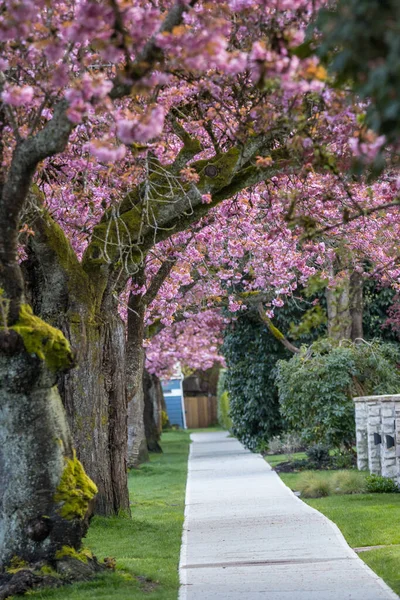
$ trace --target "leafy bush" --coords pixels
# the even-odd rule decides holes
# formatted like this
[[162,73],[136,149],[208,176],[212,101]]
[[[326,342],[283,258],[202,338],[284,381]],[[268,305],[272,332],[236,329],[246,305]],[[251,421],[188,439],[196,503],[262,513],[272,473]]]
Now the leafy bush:
[[[268,330],[260,320],[257,312],[250,310],[240,315],[225,331],[222,351],[227,364],[225,387],[228,391],[230,402],[230,416],[232,420],[232,433],[251,450],[266,450],[271,438],[281,433],[285,426],[280,413],[278,391],[275,381],[277,360],[285,358],[289,358],[291,354]],[[296,301],[288,301],[287,305],[277,310],[273,323],[281,330],[285,332],[289,330],[292,321],[298,322],[304,313],[303,301],[297,297]],[[299,341],[307,343],[313,339],[310,333],[302,333]]]
[[394,479],[389,478],[373,474],[366,476],[366,491],[369,493],[398,493],[400,490],[397,484]]
[[229,410],[230,406],[229,399],[229,395],[227,391],[224,391],[220,397],[218,403],[218,421],[221,426],[225,429],[230,430],[232,427],[232,421],[229,415]]
[[322,468],[330,463],[329,447],[325,446],[321,444],[317,444],[310,447],[306,452],[307,457],[310,463],[312,463],[318,469]]
[[229,414],[230,408],[229,394],[225,387],[226,375],[226,369],[221,369],[218,380],[217,391],[217,410],[218,422],[223,428],[227,430],[231,430],[232,426],[232,421]]
[[332,484],[330,479],[315,473],[305,472],[300,478],[297,485],[298,489],[303,497],[308,498],[318,498],[325,497],[331,494],[333,490],[332,488]]
[[226,392],[226,369],[220,369],[218,378],[217,389],[217,397],[218,401],[219,399],[222,395],[225,390]]
[[252,451],[266,449],[268,442],[271,437],[280,433],[282,429],[282,422],[279,410],[279,403],[277,389],[274,382],[274,370],[277,360],[287,355],[282,345],[272,337],[263,324],[258,321],[257,317],[245,314],[240,316],[225,332],[222,350],[228,366],[226,377],[226,387],[228,391],[230,400],[230,415],[232,419],[232,433]]
[[162,411],[161,415],[162,429],[164,430],[169,428],[170,426],[170,424],[167,412],[163,410]]
[[291,429],[299,432],[307,443],[320,443],[339,448],[343,446],[350,450],[353,446],[355,433],[353,396],[397,393],[400,387],[400,374],[397,366],[400,362],[400,348],[394,344],[377,340],[372,342],[355,344],[349,341],[341,345],[329,339],[324,339],[304,348],[289,361],[279,361],[277,379],[282,414]]
[[332,465],[335,469],[350,469],[356,466],[357,460],[356,453],[351,450],[349,451],[339,451],[331,457],[331,461]]

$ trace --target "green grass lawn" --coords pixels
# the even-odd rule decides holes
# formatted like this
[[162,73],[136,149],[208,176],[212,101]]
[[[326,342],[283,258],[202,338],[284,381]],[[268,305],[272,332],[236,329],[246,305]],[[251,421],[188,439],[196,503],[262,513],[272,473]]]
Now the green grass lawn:
[[189,433],[181,431],[164,432],[162,440],[163,454],[152,456],[150,462],[130,472],[129,480],[132,508],[132,519],[124,518],[104,518],[96,517],[92,522],[87,539],[86,544],[98,558],[113,557],[117,559],[117,571],[104,574],[95,580],[55,590],[36,592],[31,595],[37,598],[64,600],[96,600],[100,599],[127,600],[137,600],[145,597],[149,600],[177,600],[179,586],[178,567],[183,521],[189,442]]
[[[352,548],[381,545],[386,547],[359,553],[360,557],[398,594],[400,594],[400,494],[377,494],[332,495],[324,498],[310,499],[304,499],[304,501],[325,515],[337,525]],[[300,478],[304,477],[304,473],[283,473],[279,475],[284,483],[293,490],[297,490]],[[319,471],[318,476],[327,480],[335,476],[335,471]],[[272,465],[272,461],[267,457],[268,462]]]
[[290,460],[301,460],[307,458],[306,453],[302,452],[299,452],[291,454],[284,454],[266,455],[265,458],[272,468],[283,462],[286,462]]

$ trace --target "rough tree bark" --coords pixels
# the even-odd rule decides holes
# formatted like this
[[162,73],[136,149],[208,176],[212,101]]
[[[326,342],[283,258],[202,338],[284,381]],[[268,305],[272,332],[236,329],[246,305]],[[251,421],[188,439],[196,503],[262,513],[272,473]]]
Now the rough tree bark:
[[352,326],[351,331],[351,339],[355,341],[363,338],[363,279],[361,273],[353,271],[350,277],[350,313]]
[[326,291],[327,311],[328,321],[328,336],[337,340],[347,339],[351,339],[351,331],[352,327],[350,309],[350,279],[347,275],[342,278],[340,286],[332,289],[327,288]]
[[127,432],[127,401],[125,383],[125,327],[119,316],[115,300],[101,280],[93,281],[88,272],[83,269],[64,234],[46,213],[42,212],[33,222],[35,233],[27,245],[29,259],[25,265],[25,278],[28,283],[28,291],[35,312],[48,321],[62,330],[75,352],[76,368],[62,377],[60,381],[60,389],[78,456],[90,476],[96,483],[99,489],[95,512],[104,515],[116,514],[122,511],[129,514],[129,500],[127,486],[126,442]]
[[[147,448],[143,418],[144,408],[143,376],[145,355],[143,346],[146,305],[143,295],[130,293],[128,303],[127,328],[127,347],[126,378],[127,392],[129,405],[128,414],[128,466],[135,467],[149,459]],[[143,286],[145,279],[144,267],[141,267],[132,279],[132,283],[136,284],[139,288]]]
[[348,268],[342,268],[343,275],[339,287],[332,289],[326,289],[326,293],[328,320],[328,335],[332,338],[337,340],[348,339],[354,341],[363,337],[363,327],[362,323],[363,315],[363,280],[361,274]]
[[[96,493],[96,487],[85,474],[74,454],[73,445],[65,415],[56,384],[57,370],[71,366],[71,356],[67,342],[58,331],[46,325],[23,307],[25,314],[7,334],[2,330],[0,348],[0,565],[6,566],[14,556],[28,562],[53,561],[63,545],[79,549],[82,537],[86,531],[89,506]],[[35,337],[37,353],[33,353],[32,341]],[[38,358],[40,344],[45,358]]]
[[160,442],[162,430],[162,407],[163,393],[160,380],[157,376],[150,373],[144,368],[143,384],[144,398],[144,424],[147,447],[150,452],[162,452]]

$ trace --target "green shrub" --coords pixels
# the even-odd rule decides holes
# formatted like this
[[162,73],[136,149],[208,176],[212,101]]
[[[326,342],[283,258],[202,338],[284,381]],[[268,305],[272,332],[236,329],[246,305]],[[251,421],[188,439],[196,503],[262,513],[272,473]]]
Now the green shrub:
[[[232,431],[237,438],[251,450],[266,449],[271,438],[282,433],[285,427],[280,412],[278,390],[275,380],[277,360],[289,358],[291,354],[270,332],[260,320],[257,310],[249,310],[239,316],[224,330],[224,342],[221,349],[227,364],[225,387],[228,391],[230,402],[230,416],[232,420]],[[292,321],[298,322],[304,314],[306,307],[310,306],[310,301],[306,302],[299,297],[294,300],[289,300],[285,306],[276,310],[274,318],[274,325],[284,332],[288,331]],[[307,343],[316,338],[309,333],[300,335],[300,342]]]
[[226,369],[220,369],[218,378],[217,389],[217,398],[218,402],[219,400],[222,395],[225,390],[226,392],[226,373],[227,373]]
[[336,494],[351,494],[362,493],[366,491],[366,477],[365,473],[355,470],[348,470],[344,471],[338,471],[333,474],[331,479],[333,491]]
[[217,387],[217,412],[218,422],[224,429],[231,430],[232,426],[232,422],[229,413],[230,407],[229,396],[228,392],[225,387],[226,377],[226,369],[220,369]]
[[320,469],[325,466],[329,465],[330,461],[331,461],[329,451],[329,447],[325,446],[322,444],[317,444],[310,447],[306,452],[307,457],[310,463],[314,464],[316,469]]
[[367,476],[365,480],[366,484],[366,491],[369,493],[396,493],[400,491],[398,486],[394,479],[389,478],[380,476],[378,475],[372,474]]
[[231,430],[232,426],[232,421],[229,415],[229,410],[230,406],[229,399],[229,395],[227,391],[224,391],[220,397],[218,403],[218,422],[224,429]]
[[308,472],[304,472],[301,476],[297,485],[298,489],[301,493],[304,498],[319,498],[328,496],[333,492],[332,484],[330,479],[320,475],[316,473]]
[[331,457],[331,461],[332,465],[335,469],[350,469],[355,467],[357,462],[356,455],[351,449],[347,451],[338,451]]
[[355,432],[353,396],[397,393],[400,387],[400,375],[397,366],[400,362],[400,350],[399,345],[378,340],[357,344],[347,341],[341,345],[331,339],[323,339],[303,349],[288,361],[279,361],[278,365],[277,382],[282,414],[291,429],[299,432],[307,443],[322,443],[335,448],[345,447],[350,451],[354,443]]
[[162,426],[162,430],[165,430],[169,428],[170,426],[170,424],[167,412],[163,410],[162,409],[161,418]]

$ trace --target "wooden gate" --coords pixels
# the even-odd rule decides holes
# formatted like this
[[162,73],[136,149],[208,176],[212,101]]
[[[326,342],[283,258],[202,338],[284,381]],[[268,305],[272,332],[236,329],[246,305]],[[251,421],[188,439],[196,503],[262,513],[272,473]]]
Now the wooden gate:
[[185,396],[184,400],[186,420],[187,427],[191,429],[203,428],[217,424],[217,400],[215,396]]

